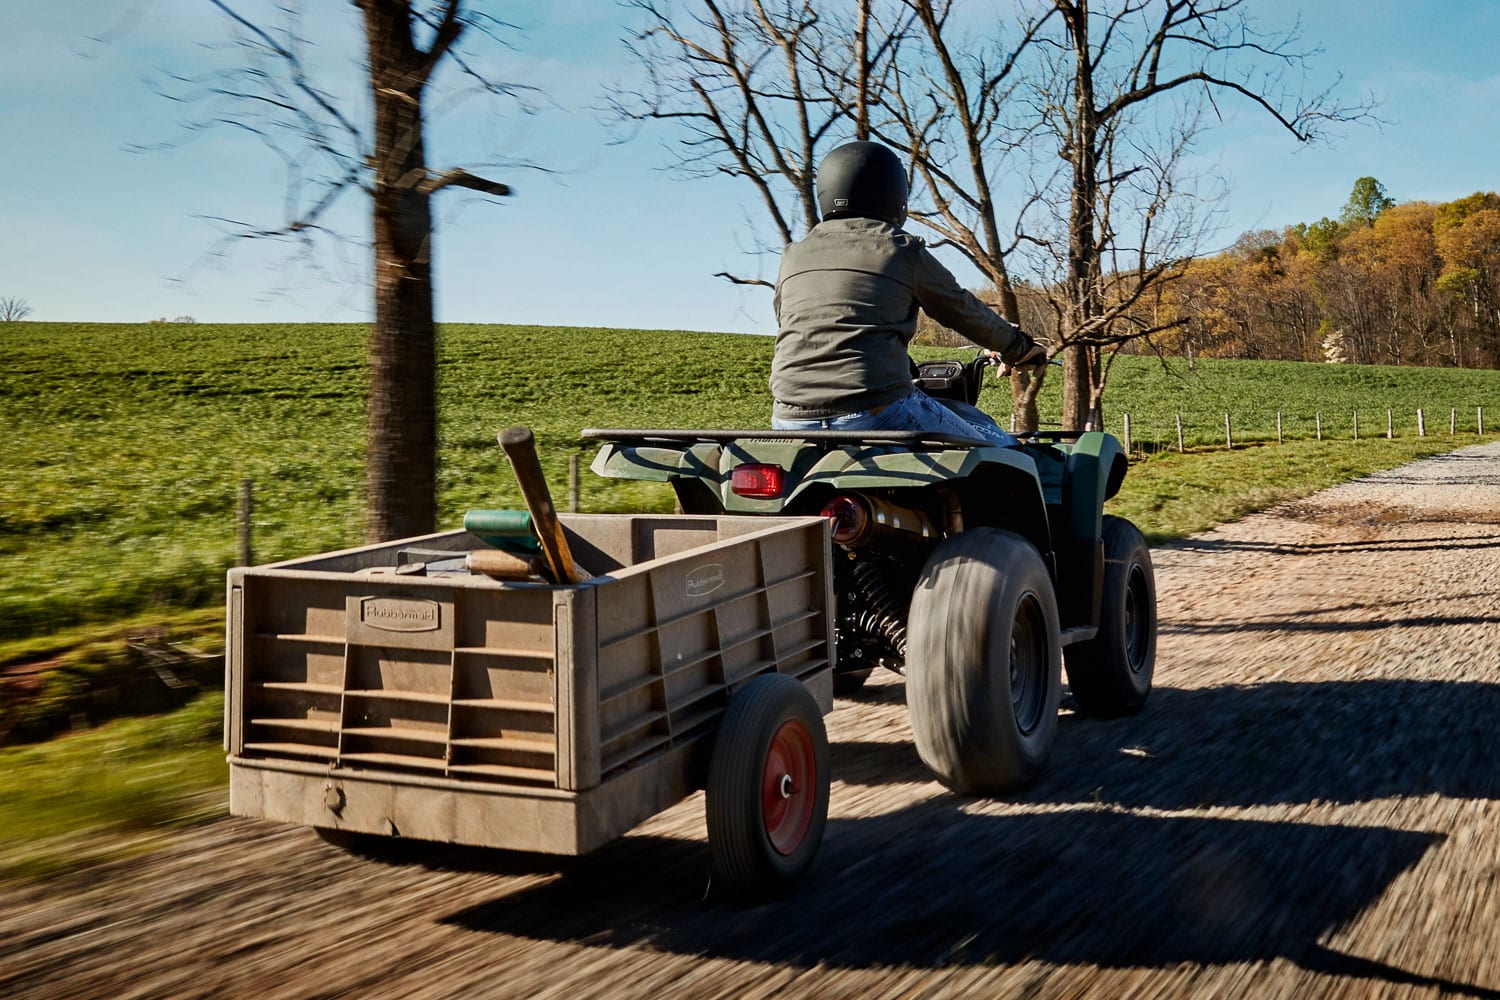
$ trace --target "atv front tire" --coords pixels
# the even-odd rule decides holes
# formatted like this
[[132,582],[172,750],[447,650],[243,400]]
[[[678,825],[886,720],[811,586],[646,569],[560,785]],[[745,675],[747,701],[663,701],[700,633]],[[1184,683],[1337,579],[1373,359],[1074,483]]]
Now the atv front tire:
[[1054,742],[1061,688],[1061,659],[1058,610],[1050,577],[1036,549],[1019,534],[981,527],[955,536],[935,548],[923,569],[911,603],[906,678],[907,700],[919,756],[944,784],[962,793],[985,794],[1015,790],[1034,781],[1044,769]]
[[1099,717],[1116,717],[1140,711],[1151,691],[1157,636],[1157,610],[1154,574],[1149,549],[1139,530],[1127,519],[1105,514],[1102,527],[1105,567],[1099,629],[1096,639],[1068,646],[1065,656],[1066,669],[1073,696],[1082,712]]

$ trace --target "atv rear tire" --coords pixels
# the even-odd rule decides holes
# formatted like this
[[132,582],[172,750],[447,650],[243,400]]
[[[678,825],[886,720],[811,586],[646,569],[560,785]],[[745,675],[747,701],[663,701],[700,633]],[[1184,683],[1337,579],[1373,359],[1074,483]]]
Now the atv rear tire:
[[944,784],[962,793],[985,794],[1018,789],[1034,781],[1044,769],[1055,738],[1061,683],[1059,619],[1052,581],[1036,549],[1018,534],[982,527],[952,537],[935,549],[924,567],[911,604],[906,679],[907,700],[919,756]]
[[1099,632],[1095,639],[1069,646],[1065,653],[1066,670],[1074,698],[1083,712],[1099,717],[1116,717],[1140,711],[1151,691],[1157,636],[1157,610],[1154,574],[1148,545],[1138,529],[1124,518],[1107,515],[1103,517],[1102,536],[1105,564]]

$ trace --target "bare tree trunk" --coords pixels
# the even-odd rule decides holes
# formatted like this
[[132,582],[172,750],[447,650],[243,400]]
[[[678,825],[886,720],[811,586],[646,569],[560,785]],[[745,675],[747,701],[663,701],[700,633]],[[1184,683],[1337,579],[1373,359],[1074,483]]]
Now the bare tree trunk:
[[[1089,21],[1088,0],[1060,4],[1073,48],[1074,82],[1074,112],[1068,154],[1072,169],[1068,263],[1069,301],[1075,314],[1072,325],[1074,330],[1086,329],[1099,312],[1097,270],[1099,265],[1095,239],[1095,210],[1098,191],[1098,126],[1094,98],[1093,63],[1089,45]],[[1096,351],[1085,344],[1074,343],[1064,351],[1064,394],[1062,422],[1064,429],[1097,429],[1089,423],[1096,409],[1092,402],[1093,369],[1097,366]]]
[[373,199],[374,274],[374,321],[370,331],[366,479],[368,512],[366,539],[380,541],[431,532],[436,524],[436,336],[433,309],[430,196],[417,182],[426,178],[422,110],[426,57],[413,43],[407,0],[359,0],[365,16],[375,123],[375,169]]
[[1040,391],[1044,383],[1045,370],[1032,373],[1017,371],[1012,374],[1011,383],[1016,419],[1016,430],[1022,432],[1038,430],[1040,425],[1038,402]]
[[855,51],[856,65],[855,139],[861,141],[868,140],[870,136],[869,113],[870,65],[868,47],[870,0],[859,0],[856,27]]
[[496,197],[510,194],[510,187],[456,165],[436,172],[428,168],[424,143],[424,97],[438,67],[447,61],[468,91],[515,102],[534,88],[485,75],[477,52],[454,49],[460,39],[487,38],[499,44],[511,25],[465,7],[465,0],[354,0],[365,36],[371,120],[349,107],[349,95],[316,79],[306,58],[309,49],[302,0],[281,0],[265,6],[263,23],[239,13],[237,0],[205,0],[230,26],[236,58],[231,65],[201,74],[173,74],[177,87],[162,93],[182,103],[201,103],[205,111],[191,132],[227,125],[257,137],[287,165],[284,217],[273,226],[230,223],[226,240],[279,239],[294,245],[300,257],[314,267],[321,240],[344,240],[329,210],[346,194],[370,196],[374,317],[368,338],[366,536],[374,542],[432,531],[436,520],[436,339],[434,319],[431,198],[446,187],[459,187]]

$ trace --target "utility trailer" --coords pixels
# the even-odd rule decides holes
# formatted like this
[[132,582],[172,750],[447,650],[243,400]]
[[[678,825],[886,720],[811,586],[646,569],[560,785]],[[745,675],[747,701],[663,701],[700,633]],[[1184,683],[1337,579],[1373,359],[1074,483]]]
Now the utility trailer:
[[811,861],[826,822],[829,783],[827,739],[822,720],[832,701],[834,599],[829,521],[820,517],[783,517],[563,514],[558,518],[583,580],[572,585],[492,579],[466,570],[466,554],[493,548],[482,536],[459,530],[229,572],[225,733],[232,814],[315,827],[329,835],[395,837],[562,855],[590,852],[699,788],[706,788],[710,849],[716,877],[736,895],[752,899],[786,892]]

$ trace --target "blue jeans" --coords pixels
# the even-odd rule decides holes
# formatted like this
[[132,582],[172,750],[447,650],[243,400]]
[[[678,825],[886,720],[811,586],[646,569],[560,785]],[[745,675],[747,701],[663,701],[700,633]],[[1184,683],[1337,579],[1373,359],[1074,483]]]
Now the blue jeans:
[[915,389],[911,394],[889,405],[876,416],[866,411],[857,411],[830,418],[794,420],[773,417],[772,426],[778,430],[870,430],[925,431],[968,437],[978,437],[999,446],[1008,447],[1020,445],[1018,439],[1005,431],[988,415],[971,404],[954,400],[939,400]]

